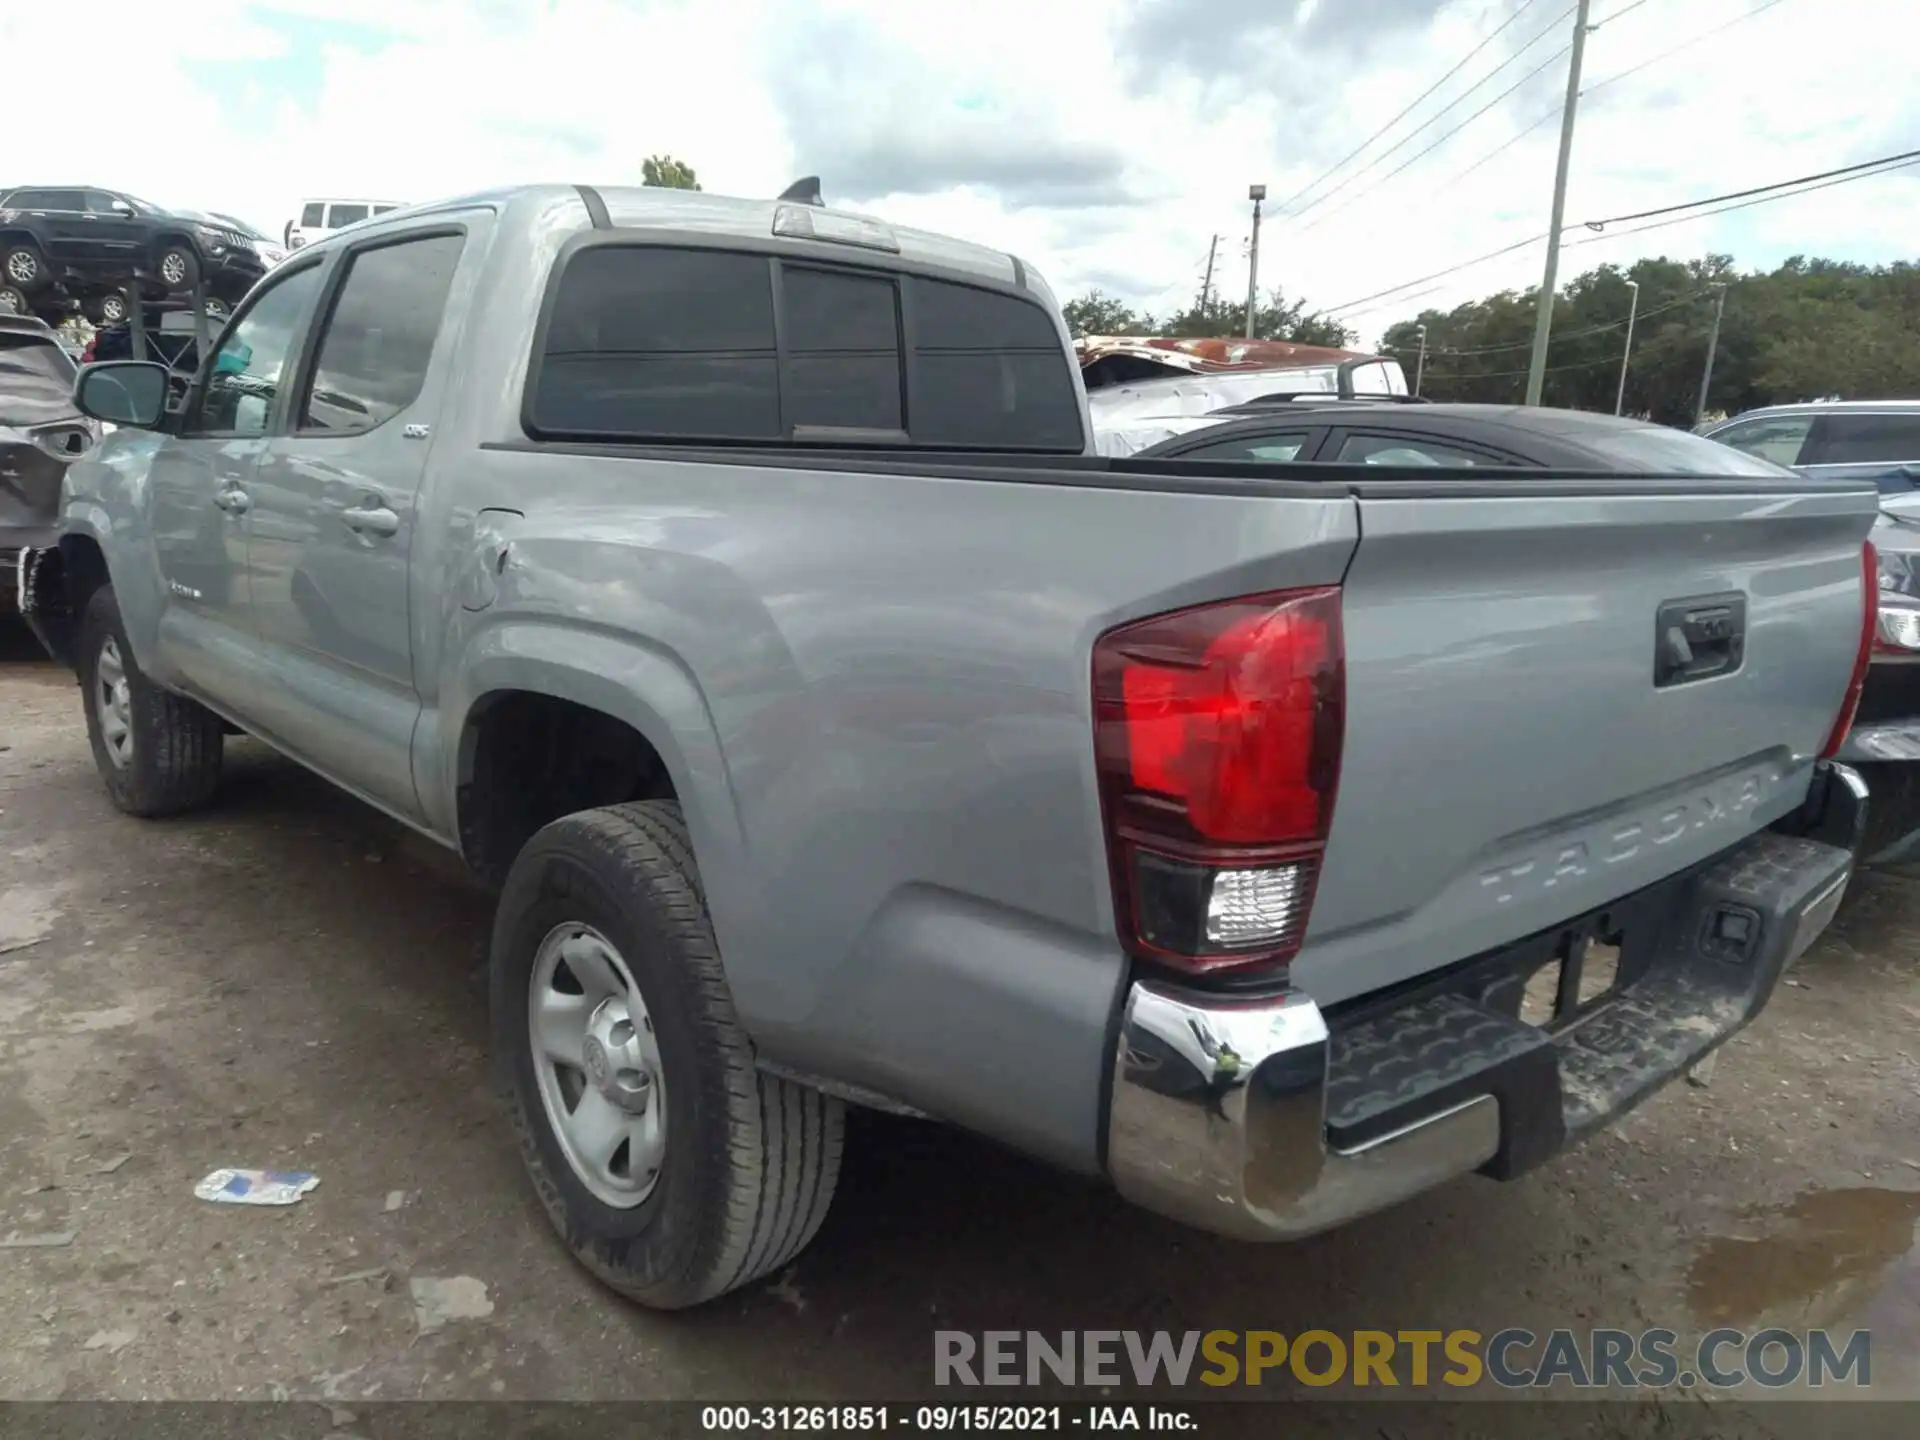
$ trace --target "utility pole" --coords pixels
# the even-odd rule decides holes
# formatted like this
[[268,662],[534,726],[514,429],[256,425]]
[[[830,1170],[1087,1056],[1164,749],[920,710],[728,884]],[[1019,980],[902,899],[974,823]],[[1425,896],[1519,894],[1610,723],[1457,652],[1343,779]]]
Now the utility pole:
[[1704,420],[1726,296],[1727,286],[1723,283],[1719,287],[1696,411],[1695,424],[1700,424]]
[[1211,289],[1211,283],[1218,243],[1220,236],[1216,233],[1211,238],[1203,285],[1200,295],[1198,309],[1204,318]]
[[1623,413],[1624,392],[1633,337],[1640,287],[1637,281],[1629,279],[1626,283],[1630,291],[1630,308],[1622,357],[1616,399],[1615,415],[1619,417]]
[[1567,90],[1563,113],[1544,274],[1537,303],[1536,325],[1524,403],[1532,407],[1541,404],[1560,251],[1560,244],[1583,57],[1591,0],[1578,0],[1571,46]]
[[1249,259],[1249,272],[1244,334],[1247,339],[1254,338],[1261,211],[1261,203],[1266,197],[1266,185],[1254,184],[1249,187],[1249,197],[1252,202],[1252,226]]
[[1416,364],[1416,373],[1412,392],[1415,397],[1420,396],[1424,370],[1424,364],[1427,352],[1428,331],[1426,325],[1422,324],[1417,327],[1419,346]]

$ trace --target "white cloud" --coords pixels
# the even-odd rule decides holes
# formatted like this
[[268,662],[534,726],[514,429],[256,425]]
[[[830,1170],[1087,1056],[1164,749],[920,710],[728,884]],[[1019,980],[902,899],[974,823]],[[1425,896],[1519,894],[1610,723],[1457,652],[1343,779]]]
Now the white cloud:
[[[137,81],[77,87],[52,64],[9,67],[9,110],[61,119],[10,133],[4,183],[98,182],[167,202],[232,211],[276,231],[304,194],[362,193],[412,200],[532,179],[637,182],[642,157],[663,150],[693,163],[709,190],[769,195],[800,173],[821,173],[828,199],[858,193],[862,209],[1018,252],[1067,296],[1096,284],[1144,305],[1178,305],[1197,290],[1211,235],[1222,235],[1215,283],[1231,295],[1245,288],[1246,184],[1263,180],[1277,203],[1343,156],[1494,28],[1518,0],[1384,0],[1287,8],[1282,0],[978,0],[965,6],[865,0],[237,0],[189,31],[154,25],[148,0],[69,0],[58,7],[10,6],[0,22],[0,54],[66,54],[75,34],[137,36]],[[1788,0],[1585,100],[1576,139],[1567,217],[1578,221],[1746,187],[1920,144],[1902,49],[1908,7],[1893,0]],[[1381,178],[1565,42],[1554,34],[1398,152],[1301,220],[1271,215],[1263,236],[1262,281],[1334,305],[1545,231],[1557,124],[1547,122],[1458,184],[1450,179],[1558,102],[1563,61],[1390,182]],[[1920,212],[1920,170],[1709,220],[1567,250],[1562,275],[1651,253],[1732,252],[1742,264],[1771,263],[1795,250],[1867,260],[1900,258]],[[1589,86],[1752,10],[1761,0],[1651,0],[1609,22],[1626,0],[1597,0],[1586,65]],[[1537,246],[1355,315],[1364,336],[1417,308],[1538,282]],[[1392,133],[1408,130],[1553,19],[1560,4],[1539,0],[1477,61]]]

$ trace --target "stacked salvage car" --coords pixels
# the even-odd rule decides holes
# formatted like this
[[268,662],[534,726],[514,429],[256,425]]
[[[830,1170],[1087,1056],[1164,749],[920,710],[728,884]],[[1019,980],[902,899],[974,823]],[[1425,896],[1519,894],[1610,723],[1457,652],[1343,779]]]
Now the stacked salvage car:
[[94,324],[123,322],[134,299],[191,301],[197,294],[211,317],[224,315],[271,266],[262,241],[227,219],[193,211],[167,210],[128,194],[83,186],[14,187],[0,195],[0,314],[33,314],[57,324],[77,311]]

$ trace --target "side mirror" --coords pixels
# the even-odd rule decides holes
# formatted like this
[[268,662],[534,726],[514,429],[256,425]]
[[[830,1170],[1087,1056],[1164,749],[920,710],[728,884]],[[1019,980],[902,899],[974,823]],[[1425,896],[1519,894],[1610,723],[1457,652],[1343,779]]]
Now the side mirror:
[[106,361],[82,367],[75,384],[74,401],[82,413],[105,423],[151,429],[160,428],[166,413],[169,373],[165,365],[139,361]]

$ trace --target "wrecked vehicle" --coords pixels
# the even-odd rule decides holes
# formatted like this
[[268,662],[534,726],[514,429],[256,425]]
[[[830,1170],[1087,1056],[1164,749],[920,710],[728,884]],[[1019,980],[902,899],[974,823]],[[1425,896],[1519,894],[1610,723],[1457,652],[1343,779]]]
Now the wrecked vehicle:
[[80,414],[72,398],[76,367],[53,329],[32,316],[0,314],[0,613],[12,612],[18,604],[18,557],[24,548],[51,544],[59,508],[61,480],[68,465],[88,452],[100,437],[99,423]]
[[1749,1023],[1846,890],[1864,790],[1831,756],[1853,713],[1874,628],[1873,489],[1729,461],[1725,475],[1601,475],[1555,465],[1479,470],[1099,458],[1064,320],[1044,280],[1013,255],[804,202],[555,185],[486,194],[372,219],[300,249],[249,295],[175,415],[160,365],[97,363],[79,381],[81,405],[122,428],[69,472],[57,546],[26,561],[28,621],[73,668],[98,773],[123,812],[165,817],[216,799],[227,727],[247,731],[462,857],[498,891],[489,964],[493,1039],[522,1156],[550,1222],[593,1275],[651,1306],[687,1307],[779,1270],[812,1239],[835,1192],[849,1103],[923,1114],[982,1133],[1194,1226],[1251,1241],[1309,1236],[1467,1173],[1517,1177],[1621,1116]]
[[1345,398],[1406,396],[1409,387],[1397,360],[1356,351],[1258,339],[1089,336],[1074,343],[1088,397],[1097,453],[1128,456],[1189,430],[1215,410],[1286,394],[1323,394]]

